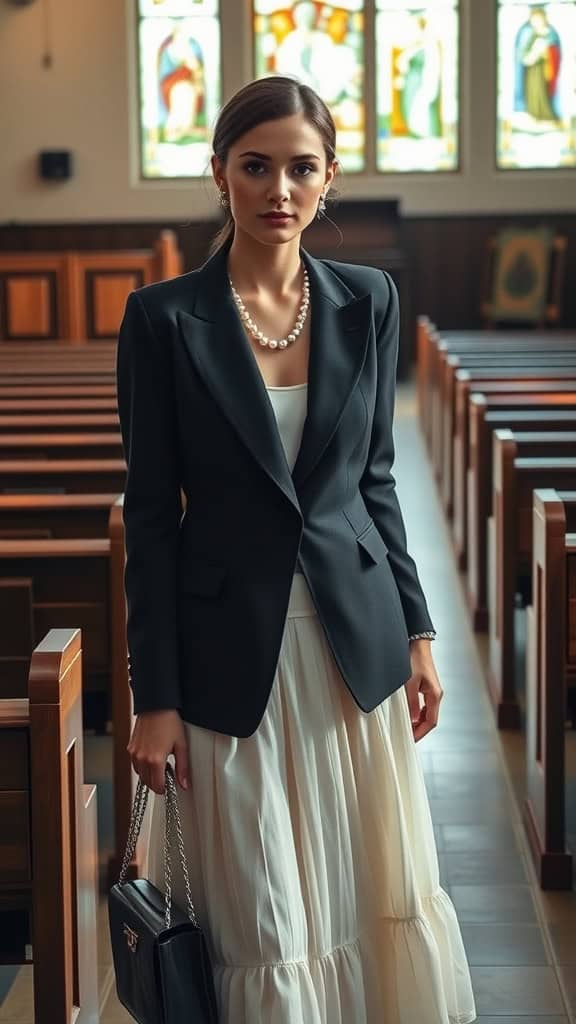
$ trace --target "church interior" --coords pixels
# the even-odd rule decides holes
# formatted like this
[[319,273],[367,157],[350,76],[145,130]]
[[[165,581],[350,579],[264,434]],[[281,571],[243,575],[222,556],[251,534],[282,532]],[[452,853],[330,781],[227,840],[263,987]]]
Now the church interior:
[[[401,310],[394,419],[395,477],[407,534],[437,632],[431,650],[445,694],[437,727],[417,744],[432,814],[441,881],[457,910],[481,1024],[576,1024],[576,163],[576,0],[294,0],[0,0],[0,372],[0,1024],[120,1024],[134,1019],[118,999],[108,920],[108,895],[122,869],[137,780],[127,749],[133,723],[125,608],[123,496],[126,465],[118,417],[115,373],[118,332],[129,293],[202,266],[223,217],[210,171],[211,130],[221,105],[248,81],[271,74],[293,75],[313,86],[329,106],[336,123],[340,169],[326,212],[305,229],[302,245],[315,257],[386,270],[396,284]],[[146,823],[128,865],[128,878],[145,877]]]

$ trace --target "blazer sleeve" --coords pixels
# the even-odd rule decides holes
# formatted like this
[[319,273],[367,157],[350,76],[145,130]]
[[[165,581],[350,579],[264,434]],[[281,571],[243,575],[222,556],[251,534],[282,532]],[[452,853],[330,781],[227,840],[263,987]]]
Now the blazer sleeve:
[[125,531],[126,560],[124,581],[127,603],[127,631],[130,683],[134,697],[134,713],[181,707],[177,630],[177,565],[179,528],[182,506],[178,467],[178,448],[172,374],[168,348],[155,333],[140,296],[135,291],[129,295],[120,331],[117,352],[117,384],[119,416],[127,469],[123,511]]
[[369,512],[389,549],[388,558],[398,588],[408,633],[412,635],[434,630],[414,561],[408,552],[405,526],[396,491],[396,483],[392,471],[395,454],[393,436],[393,424],[399,339],[399,305],[397,289],[389,274],[378,272],[378,284],[375,292],[375,308],[383,308],[384,312],[377,334],[377,395],[368,458],[360,483],[360,489]]

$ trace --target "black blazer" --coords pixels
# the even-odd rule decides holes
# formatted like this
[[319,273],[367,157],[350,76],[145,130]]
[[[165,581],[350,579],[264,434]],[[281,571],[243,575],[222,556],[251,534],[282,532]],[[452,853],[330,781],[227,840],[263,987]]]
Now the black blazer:
[[433,629],[414,563],[406,549],[406,534],[391,471],[394,455],[392,431],[399,321],[397,292],[390,276],[372,268],[316,259],[301,251],[310,279],[312,317],[307,416],[297,462],[291,475],[263,379],[239,320],[228,283],[225,248],[194,272],[135,290],[128,298],[118,344],[118,403],[127,467],[124,507],[129,664],[135,712],[176,707],[185,721],[242,738],[254,733],[265,710],[277,666],[294,569],[299,560],[337,665],[360,708],[368,712],[411,677],[408,635]]

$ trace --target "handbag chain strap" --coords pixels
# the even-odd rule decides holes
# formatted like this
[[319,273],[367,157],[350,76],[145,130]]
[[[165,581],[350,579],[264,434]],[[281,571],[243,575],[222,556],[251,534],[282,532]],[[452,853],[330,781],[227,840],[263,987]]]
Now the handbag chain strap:
[[[187,863],[185,852],[173,769],[171,764],[167,762],[165,770],[165,819],[164,842],[165,892],[165,926],[170,929],[172,894],[172,870],[170,842],[172,832],[175,827],[180,860],[185,886],[187,910],[188,917],[196,927],[200,928],[192,900]],[[119,878],[119,885],[125,884],[127,870],[133,856],[145,813],[149,790],[139,777],[134,799],[126,847]]]

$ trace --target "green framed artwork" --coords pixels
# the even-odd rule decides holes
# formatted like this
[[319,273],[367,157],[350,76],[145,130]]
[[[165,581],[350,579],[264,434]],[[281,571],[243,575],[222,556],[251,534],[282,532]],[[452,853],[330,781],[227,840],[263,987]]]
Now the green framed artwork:
[[555,235],[553,229],[543,226],[538,228],[511,228],[500,232],[496,240],[494,256],[494,271],[491,307],[491,319],[495,321],[512,320],[537,323],[545,318],[553,247]]

